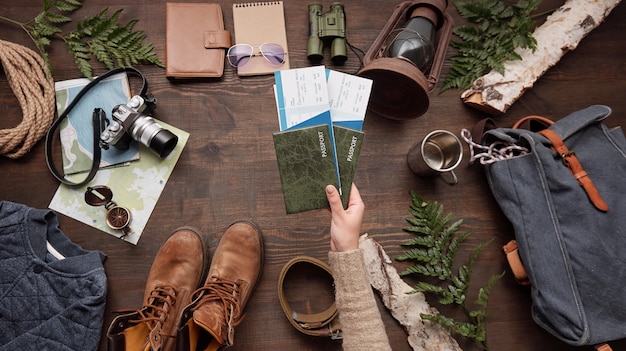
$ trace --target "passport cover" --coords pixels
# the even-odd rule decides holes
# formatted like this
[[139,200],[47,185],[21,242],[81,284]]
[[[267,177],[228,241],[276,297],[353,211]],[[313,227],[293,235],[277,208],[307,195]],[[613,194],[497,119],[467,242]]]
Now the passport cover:
[[332,143],[329,125],[325,124],[298,129],[274,133],[273,136],[286,210],[288,214],[302,212],[314,209],[325,208],[329,206],[325,192],[326,185],[331,184],[338,185],[338,181],[332,149]]
[[[328,124],[322,124],[274,133],[273,137],[287,215],[290,214],[329,207],[325,191],[326,185],[332,184],[339,188],[337,174],[341,181],[341,191],[342,205],[346,208],[364,137],[364,132],[334,125],[332,135]],[[333,157],[336,151],[337,160]]]
[[341,197],[344,208],[347,208],[351,187],[356,170],[359,157],[364,138],[364,133],[360,131],[336,125],[333,125],[335,143],[341,188]]

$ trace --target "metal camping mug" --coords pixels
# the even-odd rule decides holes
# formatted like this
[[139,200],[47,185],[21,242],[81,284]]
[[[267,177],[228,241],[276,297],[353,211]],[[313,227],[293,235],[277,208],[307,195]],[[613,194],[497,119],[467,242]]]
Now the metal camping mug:
[[[459,165],[462,159],[463,151],[462,143],[456,135],[446,130],[434,130],[425,136],[423,140],[413,145],[410,149],[407,155],[407,160],[409,167],[413,173],[423,176],[429,176],[440,175],[444,181],[452,185],[456,184],[458,181],[457,177],[453,170]],[[444,176],[445,174],[449,174],[451,179]]]

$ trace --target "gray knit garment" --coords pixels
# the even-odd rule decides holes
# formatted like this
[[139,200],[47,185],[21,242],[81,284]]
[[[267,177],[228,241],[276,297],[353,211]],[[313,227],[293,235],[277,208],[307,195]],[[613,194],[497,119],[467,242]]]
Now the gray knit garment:
[[[105,271],[103,265],[105,255],[98,251],[88,251],[71,242],[59,228],[56,214],[52,211],[35,209],[27,206],[6,201],[0,201],[0,351],[17,350],[97,350],[101,333],[107,287]],[[47,243],[53,248],[48,249]]]

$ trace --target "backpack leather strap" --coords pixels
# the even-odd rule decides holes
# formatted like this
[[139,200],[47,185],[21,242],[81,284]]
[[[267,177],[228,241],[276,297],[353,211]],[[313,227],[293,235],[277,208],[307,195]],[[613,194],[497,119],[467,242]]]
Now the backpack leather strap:
[[554,123],[551,119],[541,116],[535,115],[532,115],[521,118],[510,128],[515,129],[523,129],[533,131],[539,131],[547,128]]
[[599,345],[595,345],[594,348],[598,351],[613,351],[613,349],[609,346],[611,345],[605,344],[601,344]]
[[565,166],[567,166],[578,182],[583,188],[587,194],[590,200],[594,205],[598,209],[605,212],[609,210],[608,206],[602,198],[594,184],[589,176],[582,166],[575,153],[569,150],[560,137],[553,131],[549,129],[546,129],[538,132],[548,138],[552,143],[552,148],[560,155]]
[[507,244],[503,246],[503,251],[505,252],[508,263],[510,267],[515,278],[520,285],[527,286],[531,285],[529,278],[519,254],[518,250],[518,246],[515,240],[510,240]]

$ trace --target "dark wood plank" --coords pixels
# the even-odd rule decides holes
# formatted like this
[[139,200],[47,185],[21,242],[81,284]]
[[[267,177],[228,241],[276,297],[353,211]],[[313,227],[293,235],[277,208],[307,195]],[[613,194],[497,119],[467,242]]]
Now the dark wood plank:
[[[289,215],[285,214],[272,137],[278,126],[272,88],[273,76],[239,78],[228,64],[220,81],[172,83],[165,79],[163,68],[139,66],[149,80],[150,90],[158,99],[157,117],[191,133],[191,137],[137,246],[127,244],[67,217],[60,216],[61,227],[71,239],[86,248],[102,250],[108,255],[106,265],[109,287],[103,336],[116,310],[140,307],[145,283],[154,255],[171,232],[179,226],[193,225],[209,236],[212,250],[216,247],[221,232],[233,221],[246,218],[257,222],[264,231],[266,250],[263,277],[246,309],[247,317],[237,329],[234,350],[340,350],[340,344],[333,341],[301,335],[285,319],[276,296],[278,273],[287,261],[297,255],[308,255],[326,260],[329,246],[328,224],[331,215],[325,210]],[[474,282],[481,286],[492,275],[506,271],[506,276],[496,285],[489,305],[488,338],[491,350],[569,350],[573,349],[542,330],[531,320],[529,292],[517,285],[507,270],[500,246],[512,237],[512,229],[490,194],[482,169],[467,163],[467,147],[462,165],[458,170],[459,184],[450,186],[437,179],[417,178],[406,166],[406,154],[411,145],[433,129],[448,129],[458,134],[462,128],[468,128],[485,115],[461,103],[458,91],[432,92],[429,111],[418,119],[398,122],[368,114],[364,128],[366,135],[355,180],[367,206],[363,229],[383,245],[392,258],[404,252],[400,244],[411,237],[404,230],[410,202],[409,191],[414,190],[425,199],[438,201],[456,218],[464,218],[465,227],[474,233],[463,247],[463,254],[471,251],[480,241],[495,240],[483,253],[477,265]],[[626,125],[626,72],[623,59],[626,55],[626,8],[620,4],[606,21],[554,66],[503,115],[496,118],[499,124],[508,125],[526,114],[540,114],[557,119],[575,110],[594,104],[606,104],[614,110],[607,122],[610,126]],[[23,203],[33,207],[46,208],[58,186],[46,167],[43,146],[41,141],[24,157],[18,160],[0,159],[0,199]],[[108,6],[112,10],[124,7],[123,20],[140,19],[135,28],[144,30],[160,58],[165,61],[165,1],[88,0],[74,18],[81,19]],[[395,3],[372,0],[345,0],[349,42],[366,51],[393,10]],[[308,13],[305,1],[285,1],[285,8],[292,68],[309,66],[306,56]],[[21,111],[3,72],[0,76],[0,129],[13,127],[21,121]],[[50,51],[55,81],[76,78],[80,75],[60,42],[54,42]],[[40,11],[40,0],[12,1],[0,0],[0,15],[27,21]],[[394,351],[410,350],[403,329],[380,305]],[[16,28],[0,23],[0,38],[33,47],[26,35]],[[352,52],[345,66],[333,66],[327,58],[328,67],[350,73],[358,71],[358,61]],[[233,30],[231,1],[215,1],[222,5],[227,30]],[[562,1],[545,0],[542,9],[558,8]],[[470,343],[462,341],[465,350],[478,350]],[[451,5],[450,10],[457,24],[462,22]],[[102,66],[97,66],[96,74],[105,72]],[[450,69],[447,60],[442,76]],[[107,348],[103,337],[100,350]],[[316,306],[313,295],[311,305]]]

